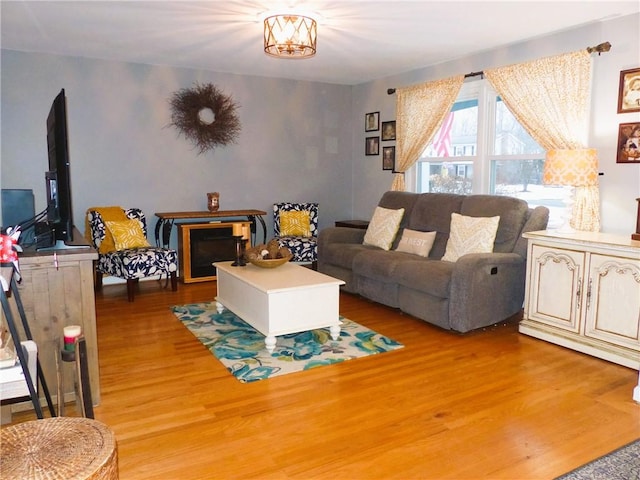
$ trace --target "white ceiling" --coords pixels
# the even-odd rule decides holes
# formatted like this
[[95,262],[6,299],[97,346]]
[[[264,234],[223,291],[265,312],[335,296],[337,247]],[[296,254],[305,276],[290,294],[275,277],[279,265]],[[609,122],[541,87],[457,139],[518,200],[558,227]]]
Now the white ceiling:
[[[463,56],[622,15],[640,12],[640,1],[525,1],[399,1],[317,0],[281,2],[212,0],[208,1],[14,1],[0,0],[1,48],[29,52],[39,52],[233,73],[297,79],[351,85],[447,61]],[[264,54],[262,25],[260,15],[267,11],[288,11],[292,7],[321,14],[318,29],[318,51],[314,58],[299,60],[275,59]]]

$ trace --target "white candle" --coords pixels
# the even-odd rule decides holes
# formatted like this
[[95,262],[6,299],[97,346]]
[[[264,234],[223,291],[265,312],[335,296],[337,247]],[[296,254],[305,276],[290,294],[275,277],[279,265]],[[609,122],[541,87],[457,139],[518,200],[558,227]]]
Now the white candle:
[[233,236],[242,236],[242,224],[240,223],[233,223],[232,232]]
[[64,342],[64,349],[67,350],[72,351],[74,348],[76,338],[81,335],[81,326],[77,325],[71,325],[63,328]]

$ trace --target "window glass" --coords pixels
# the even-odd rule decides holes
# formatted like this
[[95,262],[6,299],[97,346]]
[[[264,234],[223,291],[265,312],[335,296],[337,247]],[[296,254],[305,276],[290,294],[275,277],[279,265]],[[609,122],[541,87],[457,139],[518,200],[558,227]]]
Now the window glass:
[[538,154],[544,154],[544,150],[537,143],[525,130],[508,109],[500,97],[496,97],[495,108],[496,114],[494,142],[494,155],[501,155]]
[[543,185],[542,180],[545,151],[525,130],[485,80],[478,80],[464,85],[449,114],[415,166],[416,191],[467,194],[488,194],[512,196],[526,200],[531,208],[540,205],[547,206],[550,210],[549,228],[554,228],[562,224],[563,202],[567,188]]

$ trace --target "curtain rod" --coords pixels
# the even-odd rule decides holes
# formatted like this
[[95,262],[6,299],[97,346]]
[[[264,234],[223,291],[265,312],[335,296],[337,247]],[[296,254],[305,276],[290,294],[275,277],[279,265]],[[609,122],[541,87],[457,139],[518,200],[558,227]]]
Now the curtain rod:
[[[588,53],[597,53],[599,54],[609,52],[611,48],[611,44],[608,42],[604,42],[593,47],[589,47],[586,49]],[[477,76],[481,76],[485,73],[482,70],[477,72],[471,72],[464,75],[464,78],[468,78]],[[387,94],[390,95],[394,94],[396,92],[396,88],[387,88]]]

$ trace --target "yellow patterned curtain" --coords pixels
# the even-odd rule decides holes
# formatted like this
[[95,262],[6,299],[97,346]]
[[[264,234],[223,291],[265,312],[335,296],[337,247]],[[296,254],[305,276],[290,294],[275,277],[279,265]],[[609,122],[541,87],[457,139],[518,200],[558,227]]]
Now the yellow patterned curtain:
[[415,163],[431,140],[451,108],[459,92],[465,77],[460,75],[450,78],[404,88],[397,89],[396,123],[397,150],[396,167],[397,173],[394,177],[391,189],[401,191],[405,189],[404,173]]
[[[534,139],[546,150],[559,149],[580,149],[587,148],[588,125],[591,79],[591,55],[585,50],[494,69],[484,70],[486,76],[512,113]],[[599,186],[577,187],[575,191],[575,202],[570,225],[577,230],[600,231]]]

